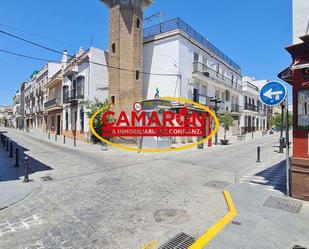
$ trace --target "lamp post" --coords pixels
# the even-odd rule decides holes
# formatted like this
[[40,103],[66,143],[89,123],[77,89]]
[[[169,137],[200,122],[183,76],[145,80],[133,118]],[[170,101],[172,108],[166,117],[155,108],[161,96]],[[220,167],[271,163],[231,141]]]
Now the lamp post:
[[[220,108],[220,104],[222,101],[217,97],[212,97],[210,101],[215,104],[212,105],[212,107],[215,112],[216,116],[217,116],[218,111]],[[214,145],[218,145],[218,132],[216,132],[215,136],[215,140]]]
[[281,104],[281,116],[280,129],[280,133],[279,148],[279,153],[283,153],[284,142],[283,133],[283,127],[284,111],[285,105],[284,100]]

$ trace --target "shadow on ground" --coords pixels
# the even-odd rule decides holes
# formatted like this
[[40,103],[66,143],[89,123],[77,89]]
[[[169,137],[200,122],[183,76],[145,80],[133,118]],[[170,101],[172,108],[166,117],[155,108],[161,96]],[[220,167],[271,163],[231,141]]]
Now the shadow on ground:
[[254,175],[256,176],[265,178],[265,182],[260,182],[252,180],[250,182],[261,185],[267,186],[271,186],[275,189],[285,194],[286,192],[286,159],[271,167],[256,174]]
[[[29,156],[25,154],[25,153],[30,150],[17,144],[13,142],[13,157],[9,158],[10,150],[8,152],[5,145],[4,147],[2,143],[0,143],[0,182],[6,181],[17,180],[24,176],[24,161],[25,157],[28,157],[29,167],[29,179],[31,175],[31,174],[42,171],[46,171],[53,170],[53,168]],[[20,149],[19,150],[18,162],[19,166],[15,168],[16,164],[16,148]]]

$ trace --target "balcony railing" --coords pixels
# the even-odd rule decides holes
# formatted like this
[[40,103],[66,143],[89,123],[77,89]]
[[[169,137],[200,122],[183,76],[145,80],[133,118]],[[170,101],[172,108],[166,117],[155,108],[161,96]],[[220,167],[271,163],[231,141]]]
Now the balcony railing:
[[244,109],[246,110],[257,111],[255,112],[259,111],[259,110],[258,106],[253,105],[251,104],[245,103]]
[[199,94],[194,98],[194,102],[196,102],[203,105],[207,106],[211,106],[211,97],[201,94]]
[[58,98],[54,98],[48,101],[44,104],[45,109],[49,109],[50,108],[59,106],[61,104],[61,100]]
[[193,74],[196,73],[202,74],[203,76],[211,78],[220,83],[230,88],[240,91],[242,90],[242,86],[234,81],[233,81],[224,75],[214,70],[206,65],[199,62],[193,62]]
[[231,112],[235,112],[240,113],[241,110],[240,105],[236,104],[231,104]]
[[84,98],[84,94],[82,90],[83,89],[76,88],[78,89],[73,89],[69,91],[65,91],[63,94],[63,99],[64,103],[66,103],[78,100],[78,99],[82,99]]
[[200,34],[181,19],[180,18],[176,18],[171,20],[170,20],[160,24],[144,29],[143,33],[144,37],[145,38],[167,32],[179,29],[198,42],[202,45],[207,49],[223,60],[225,61],[232,67],[240,73],[241,67],[237,64],[227,56],[210,42]]

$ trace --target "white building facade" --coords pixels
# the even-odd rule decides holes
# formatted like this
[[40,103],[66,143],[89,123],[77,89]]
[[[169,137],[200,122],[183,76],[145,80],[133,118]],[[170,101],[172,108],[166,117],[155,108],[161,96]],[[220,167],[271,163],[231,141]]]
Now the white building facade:
[[90,101],[95,101],[96,99],[103,102],[108,98],[108,68],[102,65],[108,65],[107,54],[105,51],[92,47],[85,51],[81,50],[76,54],[75,58],[69,58],[64,64],[62,72],[63,77],[62,90],[63,94],[62,131],[63,134],[69,137],[75,137],[80,140],[85,141],[90,141],[89,123],[89,119],[86,114],[87,108]]
[[299,43],[302,42],[299,38],[300,37],[309,34],[309,1],[307,0],[293,0],[293,44]]
[[241,68],[200,34],[179,18],[177,18],[144,30],[144,71],[152,73],[144,75],[143,94],[145,99],[153,99],[158,88],[160,96],[183,97],[205,105],[211,106],[210,99],[214,97],[220,98],[221,101],[219,113],[229,112],[233,116],[235,121],[231,131],[232,135],[240,133],[240,119],[242,108],[241,104],[242,96],[242,81]]

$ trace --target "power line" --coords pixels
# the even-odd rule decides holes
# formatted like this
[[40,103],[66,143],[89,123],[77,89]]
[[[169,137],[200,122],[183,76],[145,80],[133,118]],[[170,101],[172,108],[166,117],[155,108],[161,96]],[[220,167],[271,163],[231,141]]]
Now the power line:
[[[0,34],[1,33],[14,38],[22,41],[49,51],[52,52],[63,55],[63,52],[54,49],[40,44],[23,38],[10,33],[2,30],[0,30]],[[58,61],[48,60],[44,59],[26,55],[21,54],[1,49],[0,51],[14,55],[21,57],[38,60],[43,61],[56,62]],[[124,68],[118,67],[113,66],[96,62],[88,60],[84,61],[87,62],[97,65],[119,70],[135,73],[136,71]],[[156,73],[146,72],[142,71],[141,74],[151,75],[162,76],[175,76],[180,77],[180,75],[178,74],[168,74]],[[72,58],[76,58],[76,56],[75,55],[71,55],[67,55]]]
[[0,22],[0,26],[2,26],[8,29],[14,30],[20,32],[33,36],[47,40],[57,43],[62,44],[68,45],[72,47],[74,46],[75,47],[74,45],[66,42],[50,38],[50,37],[45,36],[41,35],[31,32],[23,30],[22,29],[11,26],[1,23]]

